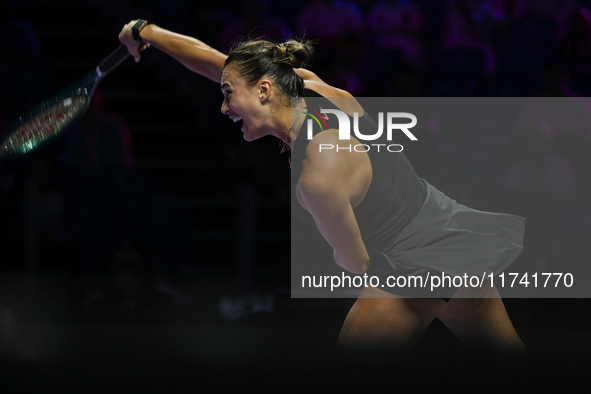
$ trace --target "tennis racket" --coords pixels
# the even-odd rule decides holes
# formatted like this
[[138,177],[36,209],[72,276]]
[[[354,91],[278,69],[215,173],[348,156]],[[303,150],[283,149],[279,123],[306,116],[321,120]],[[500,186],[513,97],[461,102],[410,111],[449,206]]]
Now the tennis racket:
[[60,92],[55,96],[45,101],[33,108],[23,115],[6,130],[5,137],[0,145],[0,159],[8,160],[17,158],[43,147],[58,137],[84,115],[88,108],[94,91],[102,79],[130,56],[126,46],[121,45],[104,59],[100,63],[93,72]]

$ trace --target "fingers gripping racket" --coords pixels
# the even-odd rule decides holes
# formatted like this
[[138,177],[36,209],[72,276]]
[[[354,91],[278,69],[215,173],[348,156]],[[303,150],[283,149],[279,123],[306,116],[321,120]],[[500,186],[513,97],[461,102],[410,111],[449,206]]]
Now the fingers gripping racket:
[[55,96],[43,102],[23,115],[8,128],[0,147],[0,159],[15,159],[39,148],[54,140],[84,115],[89,106],[93,92],[103,78],[130,56],[126,46],[122,45],[103,59],[93,72],[60,92]]

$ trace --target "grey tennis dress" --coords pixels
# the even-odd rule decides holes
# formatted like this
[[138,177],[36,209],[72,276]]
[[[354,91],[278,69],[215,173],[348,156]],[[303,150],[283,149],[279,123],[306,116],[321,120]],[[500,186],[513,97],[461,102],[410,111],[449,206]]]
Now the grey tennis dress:
[[[513,263],[523,249],[524,218],[513,215],[479,211],[459,204],[416,175],[411,165],[403,153],[379,152],[370,149],[367,153],[372,166],[372,180],[365,198],[354,210],[363,241],[370,256],[370,263],[366,274],[380,277],[380,283],[384,283],[388,276],[422,276],[447,274],[451,276],[499,274]],[[292,194],[301,172],[308,140],[303,132],[294,144],[291,157]],[[308,111],[335,108],[331,101],[310,90],[304,90]],[[385,291],[404,296],[425,297],[427,293],[408,287],[384,287]],[[297,201],[292,195],[292,209],[298,218],[311,225],[315,225],[313,218]],[[359,120],[359,128],[375,132],[379,125],[366,113]],[[427,294],[431,297],[449,299],[457,289],[452,286]],[[329,115],[324,128],[339,128],[336,116]],[[314,134],[323,129],[315,124]]]

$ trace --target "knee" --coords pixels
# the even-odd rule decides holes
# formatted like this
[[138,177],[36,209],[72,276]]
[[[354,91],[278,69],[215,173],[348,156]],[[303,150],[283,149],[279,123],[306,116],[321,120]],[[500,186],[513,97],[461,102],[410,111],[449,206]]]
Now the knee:
[[[376,299],[368,298],[360,298],[356,302],[347,316],[339,337],[339,346],[351,348],[387,348],[406,349],[415,344],[424,330],[436,315],[429,307],[429,313],[424,310],[429,300],[415,300],[399,298],[380,298]],[[425,301],[422,308],[412,302],[414,301]]]

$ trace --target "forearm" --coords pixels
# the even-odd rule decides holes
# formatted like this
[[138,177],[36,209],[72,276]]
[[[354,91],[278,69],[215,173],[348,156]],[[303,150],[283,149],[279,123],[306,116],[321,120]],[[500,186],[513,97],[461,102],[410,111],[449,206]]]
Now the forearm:
[[162,51],[174,58],[190,70],[200,74],[218,83],[220,82],[224,62],[227,56],[218,51],[199,40],[194,38],[169,31],[152,24],[143,29],[141,33],[142,40]]
[[[206,77],[217,83],[220,83],[224,62],[227,56],[197,39],[169,31],[151,23],[141,30],[140,35],[143,42],[152,46],[174,58],[190,70]],[[140,44],[132,39],[131,28],[136,21],[132,21],[124,27],[119,36],[120,41],[125,45],[133,52],[133,45],[137,46]]]

